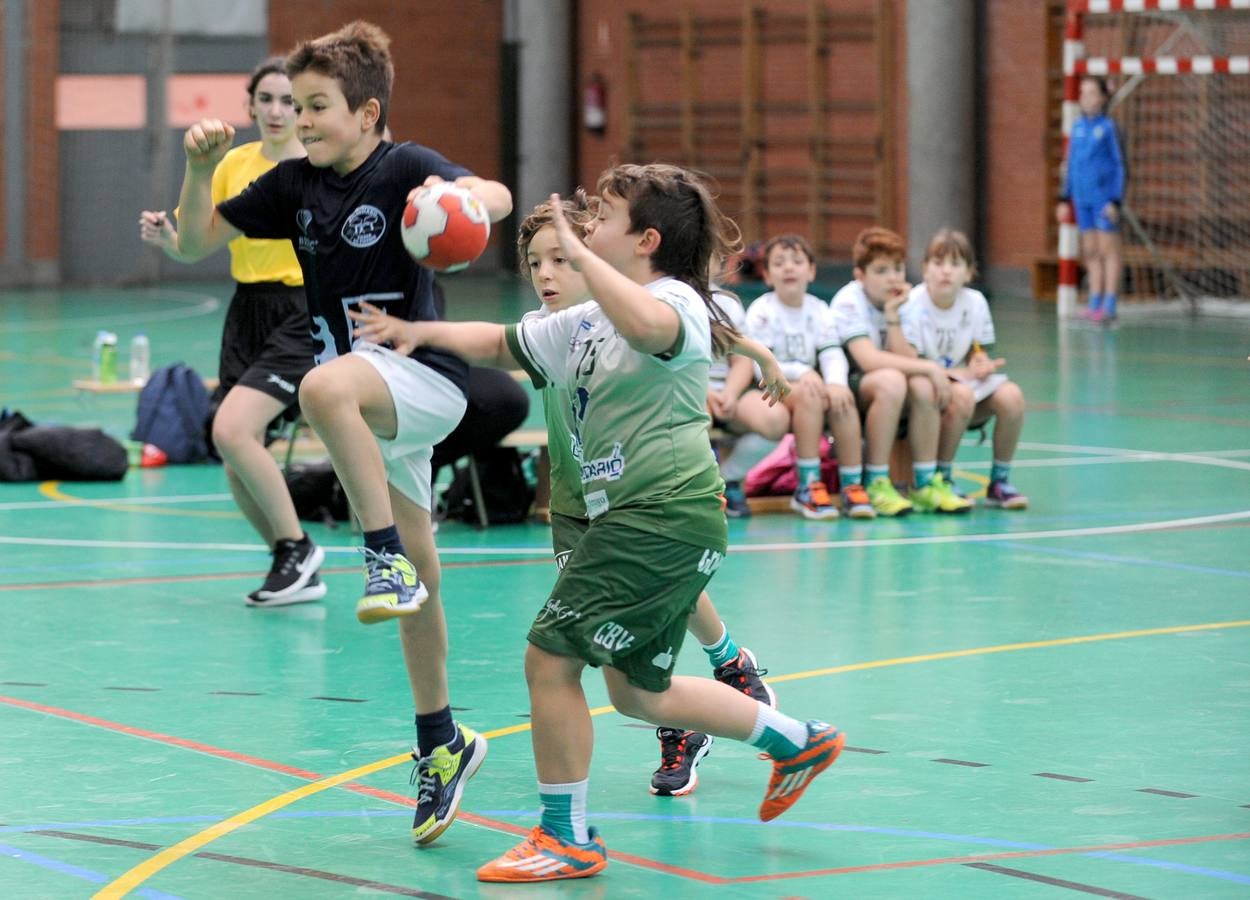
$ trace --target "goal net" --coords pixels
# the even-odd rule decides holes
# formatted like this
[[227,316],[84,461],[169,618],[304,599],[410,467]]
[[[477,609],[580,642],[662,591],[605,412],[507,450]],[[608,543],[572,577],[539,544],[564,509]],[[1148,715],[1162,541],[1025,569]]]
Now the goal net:
[[[1070,77],[1088,74],[1106,77],[1112,90],[1109,112],[1119,128],[1127,173],[1121,229],[1124,267],[1120,293],[1130,309],[1173,309],[1250,314],[1250,8],[1250,0],[1071,0],[1068,38],[1078,38],[1064,63]],[[1061,316],[1074,312],[1075,288],[1070,285],[1067,305],[1061,296]],[[1069,233],[1067,245],[1061,236],[1061,257],[1073,255],[1075,235]]]

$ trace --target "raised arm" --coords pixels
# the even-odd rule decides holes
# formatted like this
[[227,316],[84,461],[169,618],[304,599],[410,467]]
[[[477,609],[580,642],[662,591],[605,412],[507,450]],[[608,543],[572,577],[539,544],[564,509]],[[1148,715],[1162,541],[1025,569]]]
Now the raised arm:
[[183,139],[187,162],[179,203],[179,227],[178,243],[181,261],[195,262],[208,256],[242,233],[223,218],[216,210],[211,193],[213,171],[230,148],[235,131],[231,124],[218,120],[206,119],[188,129]]
[[387,315],[383,309],[362,301],[359,311],[349,311],[349,315],[357,324],[354,331],[356,337],[378,344],[390,344],[400,355],[407,355],[418,347],[433,346],[453,352],[475,365],[514,369],[519,365],[506,344],[504,326],[495,323],[479,322],[408,321]]
[[574,269],[582,272],[591,294],[620,334],[636,352],[654,355],[670,350],[677,341],[681,328],[677,312],[669,305],[658,299],[645,288],[618,271],[588,248],[573,231],[564,215],[559,195],[553,193],[550,197],[554,222],[562,251]]

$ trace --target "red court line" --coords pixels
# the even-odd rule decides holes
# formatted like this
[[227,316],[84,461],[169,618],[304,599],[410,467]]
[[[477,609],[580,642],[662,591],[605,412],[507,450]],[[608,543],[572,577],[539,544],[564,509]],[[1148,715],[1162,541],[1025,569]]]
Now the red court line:
[[[317,781],[327,776],[265,759],[217,747],[200,742],[122,724],[69,710],[0,695],[0,703],[144,739],[172,745],[215,757],[233,761],[311,781]],[[730,880],[694,870],[686,869],[643,857],[613,852],[611,858],[646,869],[711,884],[725,884]],[[415,801],[410,797],[355,782],[347,782],[338,786],[357,793],[409,807],[415,806]],[[457,818],[487,828],[523,836],[529,833],[529,829],[510,823],[498,821],[462,811]]]
[[[128,586],[150,584],[175,584],[179,583],[221,581],[257,578],[256,571],[251,572],[171,576],[152,576],[84,581],[43,582],[0,585],[0,592],[25,590],[70,589]],[[442,569],[520,565],[551,564],[550,558],[546,557],[472,561],[460,562],[445,562],[440,565]],[[352,574],[361,572],[361,566],[320,569],[322,575]],[[483,554],[488,556],[490,551],[484,549]]]

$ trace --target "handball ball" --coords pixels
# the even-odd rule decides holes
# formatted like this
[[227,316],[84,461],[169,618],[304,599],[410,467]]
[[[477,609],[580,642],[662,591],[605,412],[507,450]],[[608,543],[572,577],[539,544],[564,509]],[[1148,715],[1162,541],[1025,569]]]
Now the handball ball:
[[450,182],[443,182],[420,190],[405,207],[402,222],[402,239],[409,253],[421,264],[436,271],[453,272],[464,268],[479,257],[485,248],[490,234],[490,220],[485,206],[469,191]]

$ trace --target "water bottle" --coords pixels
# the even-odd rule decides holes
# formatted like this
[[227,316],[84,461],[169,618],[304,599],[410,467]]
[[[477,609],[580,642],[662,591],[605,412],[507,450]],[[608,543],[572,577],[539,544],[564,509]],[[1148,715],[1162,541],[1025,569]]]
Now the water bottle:
[[102,383],[109,383],[117,381],[117,334],[101,330],[97,334],[94,344],[94,358],[93,373],[96,380]]
[[144,333],[134,335],[131,341],[129,359],[129,375],[132,382],[139,385],[145,384],[150,374],[150,343],[148,338]]

